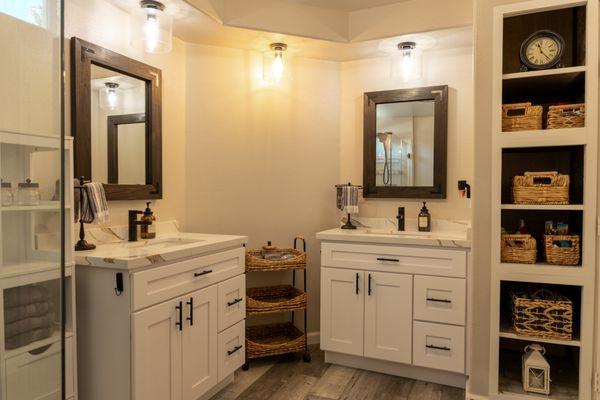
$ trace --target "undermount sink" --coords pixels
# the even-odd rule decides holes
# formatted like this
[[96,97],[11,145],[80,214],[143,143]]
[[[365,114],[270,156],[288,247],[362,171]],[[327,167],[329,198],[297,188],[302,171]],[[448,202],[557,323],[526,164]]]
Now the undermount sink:
[[144,240],[136,242],[128,242],[117,245],[112,256],[115,258],[133,258],[146,256],[159,251],[203,242],[205,240],[199,239],[173,238],[160,239]]
[[405,231],[399,231],[391,229],[367,229],[364,233],[370,234],[374,234],[395,235],[410,239],[414,238],[415,239],[425,239],[433,237],[432,233],[426,232],[419,232],[413,231],[409,232]]

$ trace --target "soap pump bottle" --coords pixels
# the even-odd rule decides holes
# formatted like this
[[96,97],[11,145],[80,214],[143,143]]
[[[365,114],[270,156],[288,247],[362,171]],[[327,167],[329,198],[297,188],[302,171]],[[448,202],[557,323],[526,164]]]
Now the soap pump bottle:
[[141,222],[144,222],[141,226],[141,239],[154,239],[156,236],[156,230],[155,223],[156,219],[153,212],[150,208],[150,202],[146,202],[147,206],[141,218]]
[[422,207],[418,216],[418,230],[424,232],[429,232],[431,229],[431,216],[425,202],[423,202],[423,207]]

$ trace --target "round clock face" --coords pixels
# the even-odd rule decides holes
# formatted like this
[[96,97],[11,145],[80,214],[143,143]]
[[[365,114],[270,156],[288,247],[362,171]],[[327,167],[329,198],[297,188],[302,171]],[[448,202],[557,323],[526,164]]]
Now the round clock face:
[[522,63],[530,69],[545,69],[554,67],[560,62],[564,51],[564,41],[561,36],[551,31],[538,31],[533,34],[522,43],[520,54]]

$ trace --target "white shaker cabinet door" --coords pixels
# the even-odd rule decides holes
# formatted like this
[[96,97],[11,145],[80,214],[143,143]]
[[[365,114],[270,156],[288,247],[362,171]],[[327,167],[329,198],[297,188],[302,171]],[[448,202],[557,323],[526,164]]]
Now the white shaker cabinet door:
[[410,364],[412,359],[412,275],[372,272],[365,273],[366,284],[365,307],[365,343],[364,356],[372,358]]
[[183,400],[195,400],[204,394],[218,383],[218,360],[217,356],[218,342],[218,319],[217,312],[218,290],[216,285],[205,289],[197,291],[183,298],[184,302],[184,326],[182,338]]
[[354,355],[363,355],[363,333],[365,272],[347,269],[321,268],[321,339],[320,343],[323,350],[331,351]]
[[179,307],[183,306],[181,299],[172,300],[133,314],[133,332],[132,336],[133,360],[133,400],[181,400],[181,341],[183,332],[178,324],[182,316]]

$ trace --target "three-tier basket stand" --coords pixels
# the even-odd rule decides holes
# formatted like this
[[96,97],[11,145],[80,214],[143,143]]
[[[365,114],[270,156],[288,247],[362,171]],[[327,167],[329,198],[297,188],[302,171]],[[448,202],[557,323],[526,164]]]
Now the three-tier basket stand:
[[[247,317],[258,315],[264,315],[278,313],[292,313],[289,322],[250,326],[246,328],[246,361],[242,370],[248,370],[250,361],[259,358],[285,354],[303,352],[303,359],[306,363],[311,361],[307,340],[307,301],[306,242],[303,237],[296,237],[293,242],[293,248],[279,248],[272,246],[270,242],[260,250],[247,250],[246,255],[246,273],[263,272],[292,272],[292,284],[253,288],[247,288],[247,296],[246,309]],[[295,312],[304,311],[304,331],[299,331],[294,322]],[[296,270],[303,270],[303,290],[296,288]],[[298,250],[298,241],[302,241],[302,250]]]

